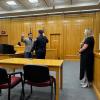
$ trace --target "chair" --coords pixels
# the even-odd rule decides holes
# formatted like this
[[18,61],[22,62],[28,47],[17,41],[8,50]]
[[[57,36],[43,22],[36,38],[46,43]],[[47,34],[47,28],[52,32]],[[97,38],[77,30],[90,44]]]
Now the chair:
[[51,100],[53,99],[53,87],[54,85],[55,93],[56,95],[56,88],[55,90],[56,86],[56,82],[54,77],[49,75],[49,70],[47,66],[35,65],[26,65],[23,67],[24,73],[24,83],[26,83],[30,85],[31,89],[31,95],[32,93],[32,86],[40,87],[44,87],[51,86]]
[[[2,68],[0,68],[0,92],[2,88],[3,89],[8,89],[8,100],[10,100],[10,93],[11,89],[21,82],[22,82],[22,93],[24,93],[23,90],[24,88],[23,87],[22,74],[21,72],[17,72],[8,74],[6,70]],[[21,77],[14,76],[17,74],[20,74]]]
[[0,44],[0,54],[13,54],[17,51],[14,50],[14,46],[13,45],[5,44]]

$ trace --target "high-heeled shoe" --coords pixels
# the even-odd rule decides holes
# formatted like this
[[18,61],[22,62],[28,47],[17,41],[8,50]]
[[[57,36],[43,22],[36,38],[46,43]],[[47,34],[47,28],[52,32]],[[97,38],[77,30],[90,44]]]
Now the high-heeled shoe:
[[84,77],[80,82],[81,86],[82,85],[86,83],[86,79]]
[[80,84],[81,85],[85,84],[87,82],[81,81]]
[[89,84],[87,83],[81,85],[82,88],[86,88],[89,87]]

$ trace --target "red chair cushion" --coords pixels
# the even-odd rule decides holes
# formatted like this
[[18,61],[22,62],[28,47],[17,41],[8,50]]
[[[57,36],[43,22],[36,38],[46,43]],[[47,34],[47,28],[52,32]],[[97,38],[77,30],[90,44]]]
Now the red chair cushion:
[[[20,82],[21,82],[21,77],[12,76],[11,79],[11,84],[10,88],[12,88]],[[4,89],[9,88],[9,86],[7,82],[6,84],[2,84],[0,85],[0,89]]]

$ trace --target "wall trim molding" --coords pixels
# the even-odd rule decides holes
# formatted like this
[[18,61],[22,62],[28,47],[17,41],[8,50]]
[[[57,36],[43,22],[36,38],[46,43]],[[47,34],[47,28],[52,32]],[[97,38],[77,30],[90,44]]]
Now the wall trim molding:
[[66,54],[65,59],[78,59],[79,61],[80,57],[77,55],[67,55]]

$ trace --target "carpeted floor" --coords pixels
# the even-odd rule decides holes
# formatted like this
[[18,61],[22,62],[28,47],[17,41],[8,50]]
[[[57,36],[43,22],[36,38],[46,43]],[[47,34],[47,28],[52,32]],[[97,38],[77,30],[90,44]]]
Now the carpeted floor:
[[[60,100],[97,100],[95,93],[92,88],[82,88],[80,87],[79,74],[79,62],[77,61],[78,62],[69,61],[65,61],[64,64],[63,77],[64,75],[63,80],[63,89],[64,90],[60,91]],[[33,87],[33,94],[31,96],[28,100],[50,100],[50,89],[49,87],[41,88]],[[11,90],[11,100],[20,100],[21,86],[21,84],[19,84],[19,85]],[[6,90],[2,90],[2,96],[0,96],[0,100],[7,100],[7,95],[8,91]],[[30,90],[30,86],[25,85],[25,92],[26,96],[29,94]],[[56,73],[51,72],[52,75],[53,73],[53,75]]]

